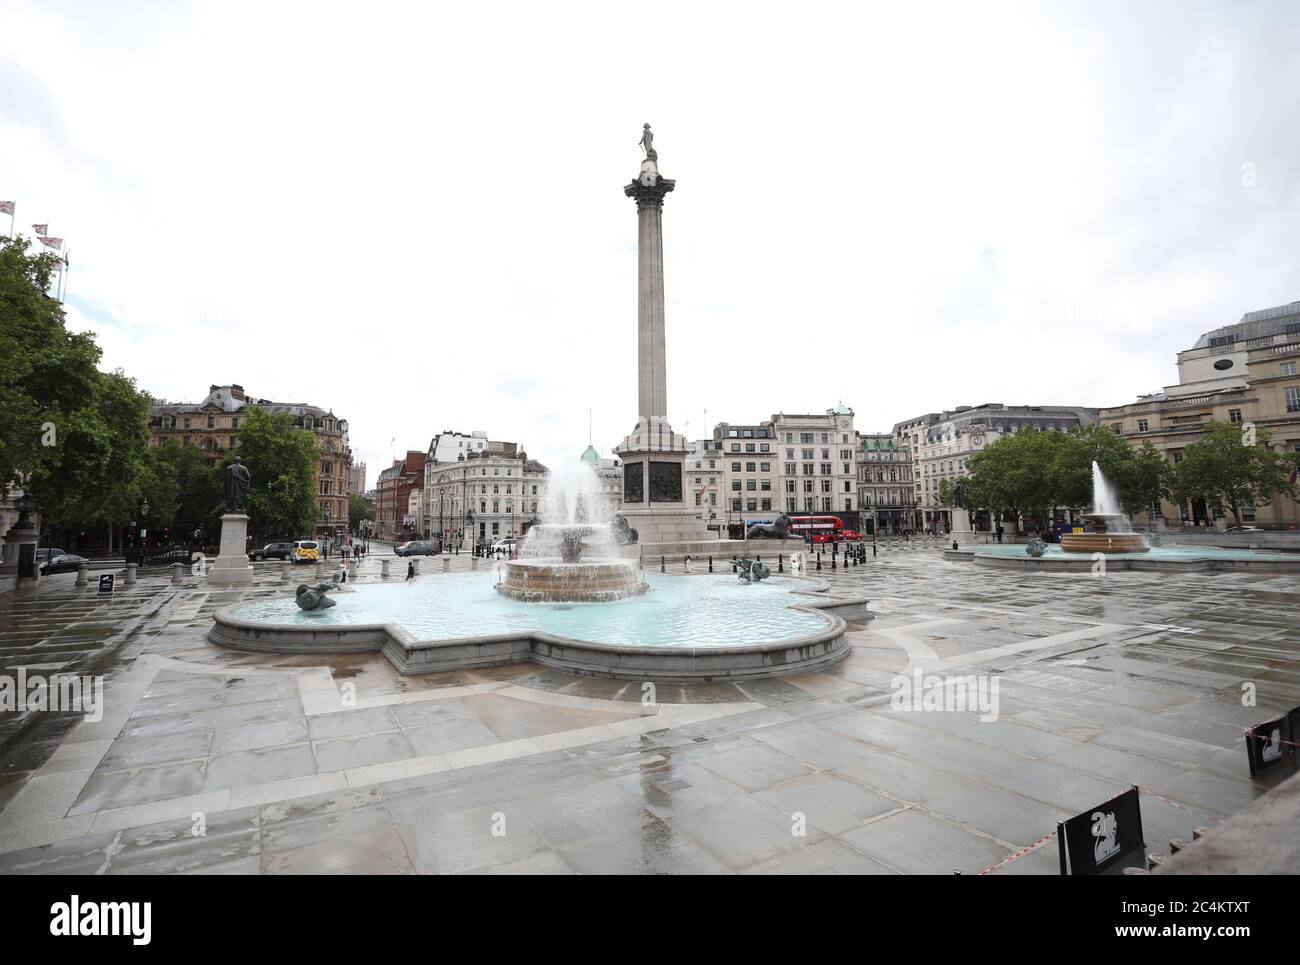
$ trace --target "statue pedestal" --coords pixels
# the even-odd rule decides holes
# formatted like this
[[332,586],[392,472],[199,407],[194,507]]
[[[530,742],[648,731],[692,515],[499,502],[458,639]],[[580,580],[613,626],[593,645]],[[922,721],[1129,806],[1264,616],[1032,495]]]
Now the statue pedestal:
[[249,517],[244,513],[228,512],[221,517],[221,534],[219,555],[207,571],[209,584],[226,585],[251,585],[253,581],[253,568],[249,562],[246,550]]
[[976,535],[971,526],[969,510],[954,506],[951,511],[952,517],[952,530],[947,538],[961,544],[972,543],[976,541]]

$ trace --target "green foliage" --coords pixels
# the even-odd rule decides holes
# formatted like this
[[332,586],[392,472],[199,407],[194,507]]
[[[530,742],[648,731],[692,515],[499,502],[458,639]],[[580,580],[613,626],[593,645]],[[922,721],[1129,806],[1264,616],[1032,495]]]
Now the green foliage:
[[248,504],[251,531],[267,539],[276,537],[293,538],[311,534],[318,508],[312,484],[319,455],[315,436],[311,432],[295,428],[293,418],[287,413],[271,413],[259,407],[251,406],[245,410],[245,417],[240,429],[238,447],[227,459],[225,465],[229,465],[237,452],[252,476]]
[[1295,464],[1293,458],[1273,451],[1269,445],[1269,433],[1263,428],[1256,430],[1256,445],[1243,445],[1242,426],[1226,423],[1209,423],[1206,434],[1186,448],[1174,475],[1174,490],[1181,499],[1203,499],[1212,504],[1225,505],[1230,509],[1238,526],[1242,525],[1242,508],[1265,505],[1277,494],[1296,495],[1296,487],[1290,480]]
[[952,507],[955,496],[955,483],[946,477],[939,482],[938,489],[938,499],[941,505],[945,507]]
[[156,536],[164,528],[169,529],[171,537],[178,541],[190,541],[195,529],[204,531],[209,542],[215,536],[222,507],[223,488],[220,469],[208,465],[206,453],[199,448],[182,446],[172,439],[167,439],[162,445],[146,450],[140,495],[150,506],[146,524]]
[[1004,436],[966,461],[970,476],[967,486],[969,505],[1025,513],[1045,523],[1053,507],[1092,508],[1092,464],[1094,459],[1115,488],[1124,510],[1130,514],[1143,511],[1170,490],[1171,468],[1149,442],[1137,450],[1107,426],[1091,425],[1066,432],[1027,430]]
[[73,469],[67,454],[81,447],[108,452],[113,443],[103,438],[107,430],[95,409],[100,399],[99,350],[90,334],[67,332],[60,304],[46,294],[57,258],[50,254],[28,256],[29,241],[21,237],[0,240],[0,495],[9,490],[21,476],[34,475],[28,489],[41,503],[67,510],[72,494],[69,486],[60,486],[60,470]]
[[374,518],[371,509],[362,495],[358,493],[350,493],[348,497],[349,527],[354,531],[358,529],[362,520]]

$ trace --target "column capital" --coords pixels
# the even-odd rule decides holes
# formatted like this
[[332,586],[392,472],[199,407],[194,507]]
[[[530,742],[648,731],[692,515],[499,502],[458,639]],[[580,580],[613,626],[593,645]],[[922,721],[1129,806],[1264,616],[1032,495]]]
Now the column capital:
[[636,200],[638,208],[651,207],[662,207],[664,196],[675,188],[675,180],[657,177],[647,178],[643,176],[640,180],[634,180],[624,187],[624,194]]

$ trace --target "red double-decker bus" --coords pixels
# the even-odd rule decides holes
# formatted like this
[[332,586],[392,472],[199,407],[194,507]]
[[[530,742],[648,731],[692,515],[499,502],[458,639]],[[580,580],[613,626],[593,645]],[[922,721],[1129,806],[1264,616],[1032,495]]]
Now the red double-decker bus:
[[791,530],[797,537],[808,538],[815,543],[834,542],[839,540],[844,529],[843,521],[839,517],[827,515],[819,516],[807,515],[805,516],[791,516]]

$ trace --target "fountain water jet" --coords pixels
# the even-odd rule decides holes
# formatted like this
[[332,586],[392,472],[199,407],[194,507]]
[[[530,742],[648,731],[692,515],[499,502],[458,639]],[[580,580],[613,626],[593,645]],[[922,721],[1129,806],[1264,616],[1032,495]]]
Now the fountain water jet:
[[1133,532],[1129,519],[1123,512],[1116,493],[1094,459],[1092,465],[1093,487],[1093,513],[1081,514],[1093,527],[1093,533],[1080,533],[1062,534],[1060,541],[1062,549],[1069,552],[1085,552],[1120,553],[1147,552],[1149,547],[1143,534]]

